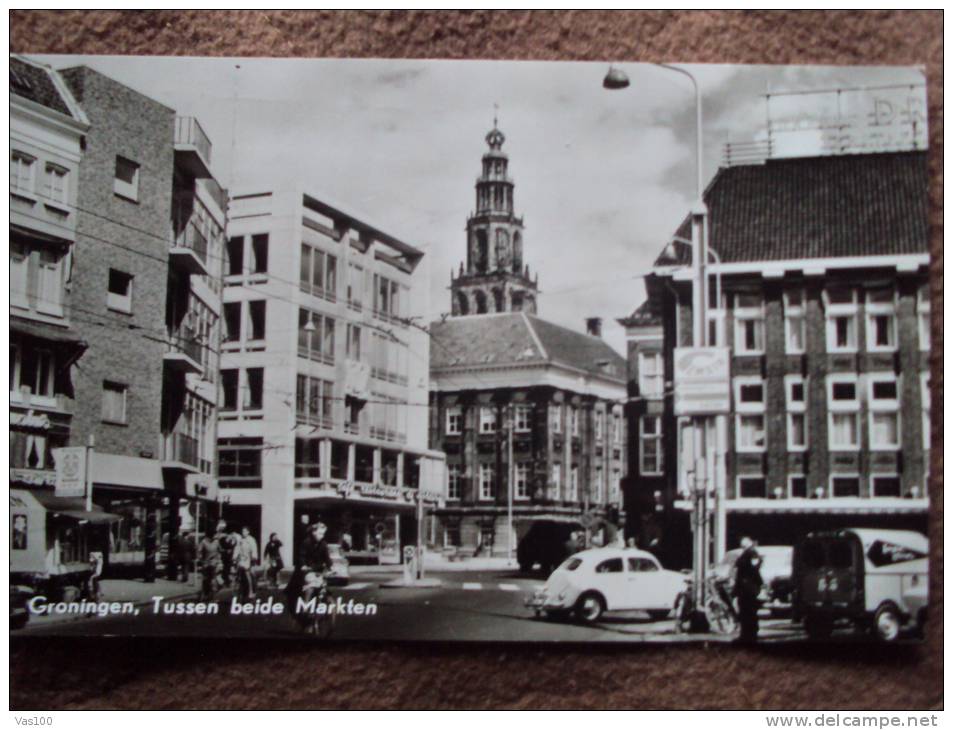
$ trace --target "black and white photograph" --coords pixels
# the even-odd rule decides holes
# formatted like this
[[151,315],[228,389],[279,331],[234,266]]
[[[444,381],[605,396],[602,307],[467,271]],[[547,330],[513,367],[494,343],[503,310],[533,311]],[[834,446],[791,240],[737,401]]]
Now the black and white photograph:
[[919,642],[927,623],[931,431],[926,79],[922,67],[751,66],[656,63],[31,55],[10,56],[10,628],[13,636],[248,637],[320,642],[393,641],[753,644]]

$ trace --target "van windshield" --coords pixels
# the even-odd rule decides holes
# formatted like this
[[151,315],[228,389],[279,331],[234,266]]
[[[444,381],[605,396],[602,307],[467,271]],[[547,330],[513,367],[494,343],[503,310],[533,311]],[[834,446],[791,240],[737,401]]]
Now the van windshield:
[[830,566],[834,568],[844,569],[852,567],[853,563],[853,552],[851,543],[843,541],[835,541],[830,544],[829,555]]
[[818,569],[824,566],[825,562],[825,558],[824,547],[822,543],[812,541],[804,544],[802,553],[803,557],[803,562],[805,566],[811,569]]

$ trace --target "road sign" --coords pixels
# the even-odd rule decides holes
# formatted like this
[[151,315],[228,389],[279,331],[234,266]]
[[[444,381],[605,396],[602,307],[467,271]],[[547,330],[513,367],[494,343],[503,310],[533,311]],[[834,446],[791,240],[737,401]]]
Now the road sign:
[[674,348],[674,380],[675,390],[674,405],[675,415],[680,416],[728,414],[731,406],[730,391],[729,352],[728,348],[703,347],[699,348]]

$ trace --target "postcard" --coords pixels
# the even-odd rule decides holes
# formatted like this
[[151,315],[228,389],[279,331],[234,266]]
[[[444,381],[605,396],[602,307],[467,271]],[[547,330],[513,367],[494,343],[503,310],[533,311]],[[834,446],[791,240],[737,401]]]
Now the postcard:
[[319,641],[719,642],[916,641],[927,619],[930,411],[926,81],[920,68],[676,65],[672,64],[59,56],[10,57],[10,562],[12,635],[306,637]]

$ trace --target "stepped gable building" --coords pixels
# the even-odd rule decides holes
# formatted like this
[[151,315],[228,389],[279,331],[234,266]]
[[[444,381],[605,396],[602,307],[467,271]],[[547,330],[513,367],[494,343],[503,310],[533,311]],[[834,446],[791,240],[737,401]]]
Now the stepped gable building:
[[[715,418],[718,447],[707,454],[710,481],[726,507],[727,548],[735,547],[741,535],[750,535],[765,544],[790,544],[811,529],[857,526],[926,529],[930,425],[930,316],[926,152],[916,151],[771,160],[761,165],[721,168],[706,192],[712,253],[721,262],[708,265],[709,342],[730,348],[732,413]],[[647,521],[665,532],[666,551],[684,561],[689,560],[689,474],[692,450],[690,419],[675,418],[665,390],[672,381],[672,348],[691,344],[691,250],[676,240],[690,236],[687,221],[657,260],[647,283],[649,301],[620,322],[628,329],[629,393],[640,398],[629,407],[631,502],[655,514]]]
[[625,429],[621,402],[625,395],[625,361],[600,338],[600,319],[589,319],[587,335],[536,317],[537,282],[530,279],[523,256],[522,219],[513,216],[513,181],[507,177],[507,160],[501,149],[504,135],[495,127],[486,137],[491,150],[483,156],[483,173],[477,182],[477,213],[467,220],[468,267],[451,281],[452,317],[431,324],[430,371],[430,447],[447,453],[447,490],[445,506],[437,511],[437,532],[430,537],[437,547],[464,556],[508,556],[536,520],[550,520],[578,526],[586,512],[595,523],[608,515],[617,521],[621,501],[619,483],[626,470]]

